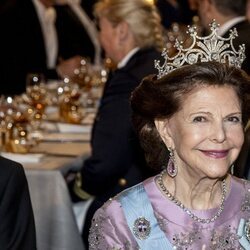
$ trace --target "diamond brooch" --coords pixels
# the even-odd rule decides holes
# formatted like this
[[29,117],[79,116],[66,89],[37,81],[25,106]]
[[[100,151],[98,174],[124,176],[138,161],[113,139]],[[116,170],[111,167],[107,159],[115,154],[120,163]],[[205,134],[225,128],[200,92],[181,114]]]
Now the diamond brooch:
[[134,223],[133,230],[134,234],[138,239],[142,240],[146,239],[150,235],[151,229],[150,222],[146,219],[144,217],[140,217],[136,219]]

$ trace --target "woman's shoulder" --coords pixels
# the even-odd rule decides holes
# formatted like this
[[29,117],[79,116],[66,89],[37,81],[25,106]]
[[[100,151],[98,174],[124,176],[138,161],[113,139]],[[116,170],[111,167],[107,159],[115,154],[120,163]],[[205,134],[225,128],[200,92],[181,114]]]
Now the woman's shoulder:
[[236,187],[245,189],[246,191],[250,191],[250,180],[242,179],[244,178],[239,178],[235,176],[232,176],[232,187]]
[[[89,250],[114,249],[123,249],[125,242],[131,245],[130,241],[131,237],[131,233],[127,225],[125,217],[123,213],[121,205],[119,201],[119,197],[121,193],[113,198],[108,200],[103,206],[96,211],[92,221],[91,227],[89,233]],[[127,249],[136,249],[131,247]]]
[[[137,68],[142,68],[145,70],[149,71],[153,73],[156,72],[155,65],[154,67],[155,60],[157,60],[161,58],[161,53],[154,48],[152,47],[148,47],[150,48],[143,48],[137,51],[137,52],[131,59],[130,63]],[[145,68],[146,65],[146,69]]]
[[114,220],[118,223],[117,218],[120,220],[124,221],[125,219],[124,213],[124,209],[126,209],[124,205],[126,203],[128,203],[136,207],[140,207],[140,197],[144,197],[147,196],[147,191],[144,187],[150,183],[154,181],[154,177],[151,177],[146,180],[145,181],[124,190],[112,198],[109,199],[102,207],[98,209],[95,215],[95,217],[99,217],[99,219],[104,218],[109,218],[111,222]]
[[127,72],[132,77],[140,80],[146,76],[150,74],[154,74],[158,73],[154,65],[155,60],[159,60],[161,57],[161,53],[156,50],[157,49],[150,47],[152,48],[146,48],[138,50],[132,57],[124,68],[123,68],[122,72]]
[[232,175],[231,181],[229,197],[229,201],[230,199],[235,201],[238,200],[238,202],[243,204],[247,203],[247,205],[250,201],[250,181],[245,179],[240,178],[233,176]]
[[90,249],[111,249],[108,247],[112,246],[115,249],[124,249],[119,246],[129,246],[125,249],[137,249],[135,240],[133,235],[128,226],[125,214],[126,206],[129,208],[129,211],[138,212],[140,213],[140,208],[137,206],[144,206],[140,204],[141,192],[144,192],[144,188],[145,182],[136,185],[123,191],[111,199],[110,199],[100,208],[96,212],[92,220],[92,225],[90,231],[89,241],[90,245]]
[[143,185],[143,183],[140,183],[136,185],[125,190],[124,190],[115,196],[109,199],[101,208],[97,210],[96,215],[100,216],[100,217],[117,218],[118,214],[119,214],[120,219],[122,217],[120,216],[123,212],[122,213],[121,199],[128,196],[127,195],[128,193],[136,195],[138,191],[137,190],[138,187]]

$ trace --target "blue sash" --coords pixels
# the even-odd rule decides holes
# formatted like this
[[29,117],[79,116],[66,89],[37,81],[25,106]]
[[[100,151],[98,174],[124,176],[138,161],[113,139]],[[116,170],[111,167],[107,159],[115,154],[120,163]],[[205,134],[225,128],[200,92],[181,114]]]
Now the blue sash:
[[[160,228],[156,219],[154,215],[153,209],[149,200],[146,192],[142,183],[126,190],[120,195],[119,200],[122,206],[126,219],[128,225],[137,242],[140,249],[145,250],[173,250],[173,247],[166,237],[164,233]],[[150,222],[150,230],[148,226],[146,231],[149,231],[149,235],[142,239],[138,238],[135,232],[135,223],[139,218],[143,218],[142,221]]]

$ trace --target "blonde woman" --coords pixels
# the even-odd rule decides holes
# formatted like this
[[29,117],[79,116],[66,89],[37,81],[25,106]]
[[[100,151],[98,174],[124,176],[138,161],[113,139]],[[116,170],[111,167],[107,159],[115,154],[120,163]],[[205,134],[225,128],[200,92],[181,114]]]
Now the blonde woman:
[[122,190],[135,184],[141,181],[152,173],[147,169],[143,168],[144,162],[144,157],[137,138],[134,133],[131,122],[131,111],[129,103],[129,98],[131,93],[134,89],[145,76],[155,72],[154,65],[154,60],[159,58],[163,43],[161,29],[160,18],[155,6],[147,0],[100,0],[95,4],[94,12],[100,28],[100,41],[106,55],[112,59],[117,65],[117,69],[111,73],[107,82],[94,125],[92,137],[92,154],[84,163],[81,171],[77,176],[74,186],[74,193],[83,199],[89,198],[89,194],[96,197],[88,212],[84,231],[86,242],[91,219],[95,210],[101,206],[104,202]]

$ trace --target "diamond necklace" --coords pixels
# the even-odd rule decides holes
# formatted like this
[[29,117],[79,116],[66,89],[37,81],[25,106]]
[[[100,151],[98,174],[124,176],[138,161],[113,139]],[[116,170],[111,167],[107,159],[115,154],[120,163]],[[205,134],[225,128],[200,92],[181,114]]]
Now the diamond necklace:
[[193,213],[187,208],[184,205],[184,204],[177,199],[168,191],[163,182],[163,176],[166,172],[166,170],[163,170],[157,180],[160,188],[168,198],[178,206],[191,217],[194,221],[206,224],[213,222],[220,217],[221,214],[224,209],[225,199],[227,191],[226,187],[226,183],[225,179],[223,180],[221,185],[222,187],[222,193],[221,202],[219,208],[217,212],[213,217],[208,219],[200,218]]

